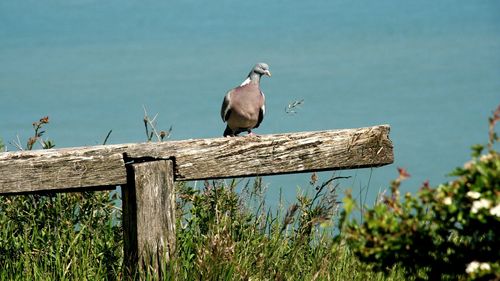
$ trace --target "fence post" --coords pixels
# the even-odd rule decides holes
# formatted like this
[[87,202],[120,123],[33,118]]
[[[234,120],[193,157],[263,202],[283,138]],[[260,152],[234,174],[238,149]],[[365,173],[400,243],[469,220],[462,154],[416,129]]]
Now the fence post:
[[175,202],[173,164],[171,160],[158,160],[127,165],[127,184],[122,187],[124,246],[124,257],[125,273],[134,275],[138,269],[147,267],[154,270],[160,276],[162,265],[166,264],[175,250]]

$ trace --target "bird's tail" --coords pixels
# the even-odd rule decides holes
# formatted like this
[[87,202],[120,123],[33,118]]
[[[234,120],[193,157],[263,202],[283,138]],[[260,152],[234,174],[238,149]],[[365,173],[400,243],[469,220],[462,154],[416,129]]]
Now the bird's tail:
[[233,130],[230,129],[229,126],[226,126],[226,130],[225,128],[223,135],[225,137],[229,136],[233,136],[234,134]]

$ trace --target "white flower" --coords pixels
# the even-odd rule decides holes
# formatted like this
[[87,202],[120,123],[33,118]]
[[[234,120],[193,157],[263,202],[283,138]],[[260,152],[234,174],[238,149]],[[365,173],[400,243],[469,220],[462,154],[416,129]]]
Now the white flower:
[[484,199],[477,200],[473,202],[471,210],[472,213],[477,213],[480,209],[485,208],[490,208],[491,204],[491,201],[483,198]]
[[476,162],[472,160],[467,162],[466,162],[463,167],[464,167],[464,169],[468,170],[472,168],[475,163]]
[[489,264],[487,263],[481,263],[479,267],[480,270],[488,271],[492,269],[491,268]]
[[496,216],[496,217],[500,217],[500,204],[499,204],[494,207],[490,209],[490,214]]
[[469,273],[470,274],[478,270],[476,269],[479,269],[480,263],[476,261],[473,261],[467,265],[466,269],[466,273]]
[[492,154],[484,154],[480,156],[479,160],[482,162],[486,162],[494,158],[494,155]]
[[481,194],[479,192],[473,191],[468,191],[466,194],[466,196],[473,199],[477,199],[480,198]]
[[443,204],[447,205],[451,205],[452,203],[452,198],[450,197],[445,197],[443,200]]
[[484,262],[485,263],[481,263],[477,261],[473,261],[467,265],[466,269],[466,273],[470,274],[479,271],[477,270],[486,271],[492,270],[489,264]]

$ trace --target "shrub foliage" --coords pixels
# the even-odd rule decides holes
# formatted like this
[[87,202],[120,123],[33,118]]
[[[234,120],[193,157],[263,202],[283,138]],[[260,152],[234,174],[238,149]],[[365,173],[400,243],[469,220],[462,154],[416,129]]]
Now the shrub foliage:
[[[365,212],[363,223],[352,220],[348,222],[345,228],[347,240],[357,256],[378,271],[389,272],[394,265],[398,264],[403,266],[408,277],[433,280],[448,279],[452,280],[461,279],[500,280],[500,237],[497,232],[500,227],[500,155],[493,147],[498,138],[493,130],[495,124],[500,118],[500,106],[490,120],[490,137],[487,152],[483,146],[477,145],[473,147],[472,160],[450,173],[456,178],[450,182],[431,188],[428,183],[424,184],[415,197],[407,193],[401,201],[398,186],[410,175],[403,169],[399,170],[399,176],[391,185],[392,195],[383,197],[382,202]],[[354,211],[355,202],[349,194],[345,199],[347,216]]]

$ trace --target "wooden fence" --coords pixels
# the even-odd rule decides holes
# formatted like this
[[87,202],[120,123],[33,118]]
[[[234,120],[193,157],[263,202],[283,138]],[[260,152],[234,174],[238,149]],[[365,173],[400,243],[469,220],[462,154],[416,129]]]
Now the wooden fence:
[[371,127],[352,129],[265,135],[256,137],[246,137],[199,139],[153,143],[124,144],[0,153],[0,195],[22,194],[46,191],[59,192],[85,191],[122,188],[122,194],[125,264],[135,268],[146,254],[171,256],[175,248],[175,205],[174,182],[178,181],[270,175],[384,166],[393,163],[393,147],[389,137],[390,126],[384,125]]

